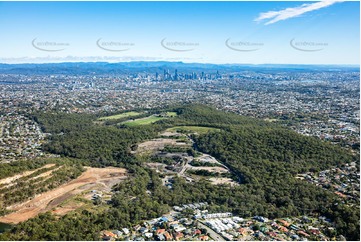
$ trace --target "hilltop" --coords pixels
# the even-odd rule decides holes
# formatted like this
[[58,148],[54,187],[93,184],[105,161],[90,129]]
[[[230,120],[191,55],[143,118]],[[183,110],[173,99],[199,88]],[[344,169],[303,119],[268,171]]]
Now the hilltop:
[[110,200],[97,202],[90,206],[80,207],[64,216],[56,218],[49,213],[41,215],[15,226],[11,231],[0,235],[0,240],[98,240],[100,231],[124,227],[131,227],[143,221],[158,217],[170,211],[171,207],[183,204],[207,202],[209,212],[230,212],[241,217],[264,216],[272,219],[292,216],[309,215],[327,216],[336,230],[336,235],[343,235],[352,240],[359,240],[359,225],[358,202],[348,197],[340,197],[332,191],[296,178],[298,174],[308,172],[319,172],[355,162],[359,165],[359,158],[347,150],[316,138],[303,136],[274,123],[220,111],[208,106],[191,104],[175,106],[164,109],[144,110],[105,117],[98,115],[55,113],[34,113],[30,117],[41,126],[43,132],[51,134],[43,147],[43,151],[71,159],[71,163],[99,167],[113,166],[127,168],[128,178],[113,187]]

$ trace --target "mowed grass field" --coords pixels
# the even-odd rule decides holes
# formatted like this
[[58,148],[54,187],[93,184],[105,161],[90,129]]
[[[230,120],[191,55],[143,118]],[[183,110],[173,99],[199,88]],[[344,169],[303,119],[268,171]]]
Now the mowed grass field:
[[176,117],[177,115],[177,113],[175,112],[166,112],[167,117]]
[[122,122],[122,124],[129,126],[135,126],[151,124],[157,122],[157,121],[165,119],[170,118],[177,116],[177,113],[175,112],[166,112],[164,116],[164,113],[163,116],[152,115],[148,117]]
[[201,134],[208,133],[206,132],[213,131],[220,131],[220,129],[211,127],[195,126],[174,126],[176,127],[168,128],[167,131],[171,132],[175,132],[179,130],[187,132],[195,132]]
[[123,113],[116,115],[108,116],[99,118],[98,120],[101,121],[117,119],[131,117],[136,116],[141,114],[143,113],[139,112],[132,111],[130,112]]
[[135,120],[122,122],[122,124],[124,124],[128,126],[135,126],[151,124],[163,119],[165,119],[165,117],[149,116],[149,117],[138,119]]

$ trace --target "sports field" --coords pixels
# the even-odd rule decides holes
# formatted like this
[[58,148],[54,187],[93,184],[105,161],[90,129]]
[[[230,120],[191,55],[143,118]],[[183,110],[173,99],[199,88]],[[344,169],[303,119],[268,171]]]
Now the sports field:
[[110,116],[102,117],[98,119],[100,121],[109,120],[125,118],[130,117],[137,116],[143,113],[139,112],[131,111],[129,112],[123,113],[115,115]]
[[154,116],[153,115],[145,118],[143,118],[130,121],[126,121],[122,123],[128,126],[135,126],[151,124],[163,119],[165,119],[165,117],[162,117]]
[[171,118],[177,116],[177,113],[175,112],[167,112],[157,116],[159,115],[153,115],[143,118],[136,119],[134,120],[130,120],[122,122],[122,124],[124,124],[128,126],[135,126],[151,124],[164,119]]

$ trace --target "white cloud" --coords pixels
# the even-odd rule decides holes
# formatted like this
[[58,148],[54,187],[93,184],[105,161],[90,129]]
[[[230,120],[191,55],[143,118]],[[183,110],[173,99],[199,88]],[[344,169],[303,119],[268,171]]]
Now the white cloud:
[[323,8],[330,6],[338,2],[343,2],[343,0],[325,0],[320,2],[303,4],[297,7],[289,8],[284,9],[279,11],[270,11],[262,13],[254,20],[258,22],[264,20],[270,20],[264,24],[267,25],[275,23],[282,20],[286,20],[287,19],[296,17],[308,12],[314,11]]

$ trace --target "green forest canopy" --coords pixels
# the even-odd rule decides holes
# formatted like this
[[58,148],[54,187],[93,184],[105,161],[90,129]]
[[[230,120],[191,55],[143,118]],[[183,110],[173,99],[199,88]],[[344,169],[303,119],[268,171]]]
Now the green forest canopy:
[[[216,110],[213,108],[201,105],[186,105],[172,108],[164,111],[177,112],[177,117],[161,120],[153,124],[132,127],[108,125],[100,125],[93,122],[97,118],[90,115],[57,113],[36,113],[32,117],[41,124],[43,130],[52,134],[47,144],[43,147],[45,151],[67,157],[82,159],[92,166],[122,166],[128,168],[132,176],[125,182],[121,183],[115,187],[117,193],[113,195],[111,206],[106,212],[82,211],[71,213],[58,220],[48,213],[15,226],[11,231],[0,235],[1,240],[96,240],[100,230],[135,224],[142,220],[159,216],[169,210],[169,206],[206,201],[210,204],[210,211],[230,211],[241,216],[262,215],[271,218],[300,215],[315,212],[326,215],[336,223],[337,232],[352,240],[359,240],[359,204],[353,207],[343,204],[341,199],[334,194],[317,186],[295,179],[297,173],[309,171],[318,171],[353,161],[359,162],[359,158],[348,151],[315,138],[303,136],[273,123]],[[241,185],[233,187],[225,185],[215,186],[204,180],[190,186],[181,178],[176,178],[171,191],[163,186],[158,174],[151,170],[144,168],[141,161],[131,154],[131,147],[139,142],[156,137],[159,132],[175,126],[198,126],[218,128],[220,131],[194,135],[194,149],[213,155],[241,178]],[[146,194],[146,190],[151,191],[151,195]]]

